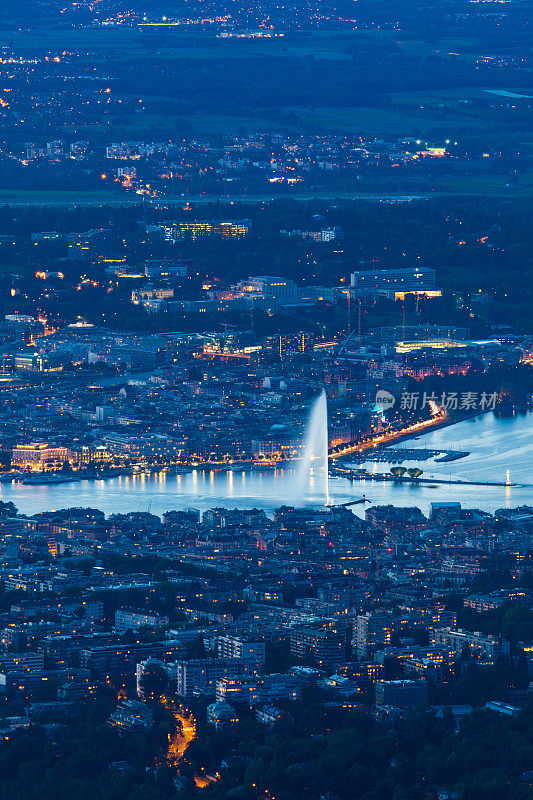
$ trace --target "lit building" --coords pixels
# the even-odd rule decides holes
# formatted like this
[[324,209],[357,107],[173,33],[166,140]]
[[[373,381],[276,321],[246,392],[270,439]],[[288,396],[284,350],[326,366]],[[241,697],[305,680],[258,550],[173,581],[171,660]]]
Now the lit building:
[[15,372],[48,372],[59,371],[63,369],[62,357],[58,354],[43,355],[35,352],[33,353],[16,353],[13,362]]
[[247,662],[237,659],[228,659],[206,658],[202,659],[177,660],[173,665],[178,696],[190,697],[200,694],[215,694],[217,682],[227,677],[240,677],[248,672]]
[[100,680],[110,680],[123,679],[135,673],[137,663],[151,657],[159,658],[163,656],[163,645],[159,642],[147,644],[117,645],[93,645],[85,647],[81,652],[80,659],[83,667],[89,670],[94,677]]
[[333,241],[338,238],[343,238],[343,233],[341,227],[336,227],[332,228],[323,228],[319,230],[312,230],[314,231],[296,229],[289,231],[283,230],[279,231],[282,235],[286,235],[290,237],[296,237],[317,242],[328,242]]
[[282,720],[286,716],[284,711],[271,704],[268,704],[261,708],[260,708],[255,711],[255,717],[258,722],[267,726],[272,727]]
[[[145,276],[151,279],[155,278],[164,279],[172,277],[185,277],[192,267],[192,261],[180,259],[155,259],[147,260],[145,266]],[[159,297],[160,295],[155,295]]]
[[241,636],[236,636],[229,635],[218,637],[217,643],[218,653],[219,657],[229,659],[241,659],[253,662],[262,667],[265,661],[265,645],[264,641],[257,641]]
[[136,461],[156,461],[162,463],[167,463],[178,460],[184,448],[183,443],[162,435],[144,436],[129,436],[125,434],[111,433],[104,437],[105,446],[112,456],[121,459],[130,459]]
[[0,696],[5,696],[8,700],[30,700],[35,693],[40,693],[46,690],[56,692],[58,686],[72,680],[88,685],[90,676],[86,669],[71,668],[54,670],[35,669],[22,671],[8,670],[0,672]]
[[366,614],[357,616],[356,624],[352,640],[352,644],[353,648],[357,653],[358,658],[365,659],[373,655],[375,650],[390,644],[392,635],[394,628],[394,619],[391,612],[367,612]]
[[276,303],[286,303],[297,302],[299,298],[298,286],[292,280],[274,276],[266,276],[252,276],[238,283],[236,287],[238,291],[251,293],[255,293],[263,295]]
[[253,459],[257,461],[264,461],[273,462],[296,459],[300,456],[303,446],[301,440],[277,433],[266,436],[264,439],[253,439],[251,443]]
[[156,629],[168,624],[168,617],[163,617],[154,613],[146,613],[142,611],[138,611],[123,609],[118,609],[115,613],[115,631],[120,634],[124,634],[128,630],[134,631],[141,628],[147,628]]
[[177,241],[181,239],[190,239],[194,241],[205,238],[242,239],[251,234],[252,224],[251,220],[244,220],[223,221],[199,220],[168,222],[158,226],[149,226],[148,232],[160,231],[167,241]]
[[66,238],[68,246],[68,255],[69,259],[81,261],[90,260],[95,257],[108,254],[110,250],[112,234],[111,229],[93,229],[83,233],[71,233],[67,234]]
[[274,355],[278,356],[282,360],[288,356],[297,353],[313,352],[315,341],[315,337],[310,333],[302,331],[291,335],[282,335],[278,334],[273,336],[267,337],[265,343],[265,348]]
[[55,241],[62,239],[62,234],[54,231],[49,232],[44,230],[43,232],[31,233],[31,242],[35,244],[35,243]]
[[431,639],[434,644],[445,646],[451,649],[459,656],[465,649],[477,660],[485,664],[493,664],[498,657],[509,657],[510,647],[509,641],[501,638],[497,638],[489,634],[483,634],[479,632],[471,632],[461,629],[441,628],[431,632]]
[[411,267],[409,268],[373,270],[360,270],[351,274],[351,286],[356,296],[383,296],[393,299],[403,299],[406,294],[423,294],[434,297],[441,295],[441,291],[435,288],[435,269]]
[[162,673],[169,674],[169,670],[165,662],[155,658],[151,657],[136,664],[136,689],[137,695],[141,700],[145,700],[144,679],[145,675],[150,673],[154,668]]
[[310,659],[320,667],[332,665],[346,657],[346,641],[344,633],[330,630],[302,628],[291,632],[290,643],[291,654],[302,659]]
[[235,709],[228,703],[224,701],[216,701],[208,706],[206,711],[207,723],[214,726],[216,730],[218,730],[228,725],[238,723],[239,719]]
[[399,708],[407,708],[426,704],[428,697],[428,681],[398,680],[384,681],[376,683],[376,706],[391,706]]
[[134,304],[142,303],[143,300],[150,300],[154,299],[159,300],[164,300],[172,298],[174,294],[174,289],[171,287],[155,287],[146,285],[148,286],[132,291],[131,299]]
[[153,723],[153,711],[142,702],[131,699],[125,699],[121,703],[111,715],[108,720],[108,724],[119,729],[124,729],[128,731],[142,730],[151,727]]
[[427,324],[422,325],[388,326],[373,330],[370,335],[377,336],[380,340],[392,342],[405,341],[413,342],[415,341],[468,340],[470,336],[470,329],[451,326]]
[[12,464],[20,469],[38,472],[49,470],[53,470],[61,468],[64,463],[69,461],[70,457],[70,452],[68,448],[64,447],[54,447],[44,443],[33,443],[26,445],[16,445],[12,452]]
[[509,602],[509,598],[504,596],[484,595],[470,595],[463,599],[463,606],[470,608],[479,613],[495,610],[501,607],[504,603]]
[[0,656],[0,668],[4,673],[9,672],[30,672],[44,669],[44,654],[30,651],[21,653],[5,653]]
[[251,707],[261,703],[276,700],[296,701],[302,698],[302,681],[298,676],[287,673],[274,673],[265,676],[249,677],[226,677],[219,680],[216,685],[216,695],[217,701],[225,701],[242,702]]
[[110,455],[106,448],[102,446],[91,447],[91,446],[84,445],[70,450],[70,459],[73,465],[80,467],[93,463],[97,463],[101,464],[110,461]]

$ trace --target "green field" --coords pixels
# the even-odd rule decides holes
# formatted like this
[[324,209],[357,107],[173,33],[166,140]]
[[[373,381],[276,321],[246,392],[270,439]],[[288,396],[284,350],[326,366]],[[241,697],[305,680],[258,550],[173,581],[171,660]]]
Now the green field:
[[388,133],[402,135],[412,134],[415,130],[442,131],[452,128],[472,126],[472,121],[458,116],[442,119],[438,119],[413,107],[407,112],[399,108],[391,107],[390,109],[357,107],[333,108],[319,108],[312,110],[294,107],[289,110],[295,112],[304,125],[310,125],[325,130],[348,132]]
[[0,192],[0,205],[4,204],[21,203],[27,204],[80,203],[95,203],[100,202],[104,204],[108,202],[127,202],[133,198],[128,195],[115,192],[95,190],[91,191],[45,190],[32,190],[2,189]]
[[18,48],[27,48],[34,49],[64,47],[70,48],[109,49],[122,48],[142,42],[141,36],[136,29],[112,27],[95,29],[47,28],[41,30],[35,29],[30,32],[21,30],[0,30],[0,42],[4,45],[11,43]]
[[446,192],[462,194],[472,194],[492,196],[527,197],[533,196],[533,173],[527,173],[515,177],[513,184],[509,185],[509,178],[504,175],[470,176],[447,177],[441,182]]
[[0,44],[12,44],[20,49],[47,50],[58,48],[106,51],[128,58],[136,54],[153,54],[155,46],[158,57],[193,59],[244,58],[255,57],[273,57],[303,58],[310,57],[338,60],[350,58],[343,50],[350,41],[357,40],[358,33],[337,35],[315,31],[295,40],[284,36],[268,38],[247,39],[243,38],[217,38],[210,32],[199,32],[191,33],[179,26],[159,28],[111,27],[88,29],[43,29],[39,31],[0,30]]
[[141,28],[121,26],[103,26],[91,28],[43,28],[30,31],[18,30],[0,30],[0,43],[5,44],[13,43],[17,48],[53,50],[57,48],[114,51],[116,55],[127,58],[138,53],[150,54],[157,47],[158,57],[170,56],[174,58],[201,59],[266,57],[309,58],[328,60],[350,60],[351,54],[344,52],[347,47],[371,40],[389,45],[398,45],[406,54],[427,55],[434,53],[445,55],[457,49],[467,54],[474,41],[468,38],[443,39],[429,44],[424,39],[409,38],[401,31],[391,29],[342,31],[314,31],[296,36],[290,34],[269,38],[216,38],[212,32],[191,32],[181,26],[145,26]]

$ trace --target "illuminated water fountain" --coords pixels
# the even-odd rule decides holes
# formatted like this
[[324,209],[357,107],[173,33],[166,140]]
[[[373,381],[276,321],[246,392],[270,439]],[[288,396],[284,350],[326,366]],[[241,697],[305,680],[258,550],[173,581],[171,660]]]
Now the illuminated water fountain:
[[306,497],[310,492],[312,486],[313,494],[324,498],[324,504],[329,505],[328,439],[328,424],[327,401],[325,391],[323,390],[312,405],[308,425],[306,431],[303,452],[296,478],[296,493],[295,504],[303,505]]

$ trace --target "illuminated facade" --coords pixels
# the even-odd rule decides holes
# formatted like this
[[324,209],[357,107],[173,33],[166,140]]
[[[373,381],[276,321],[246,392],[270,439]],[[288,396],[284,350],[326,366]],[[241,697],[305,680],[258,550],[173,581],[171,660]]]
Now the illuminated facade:
[[406,294],[423,294],[431,296],[440,296],[441,292],[435,288],[435,270],[427,268],[410,267],[412,268],[372,270],[357,271],[351,274],[351,286],[356,296],[383,296],[393,299],[403,299]]
[[436,645],[441,645],[450,648],[459,656],[465,649],[469,651],[476,660],[487,665],[493,665],[498,657],[509,657],[510,647],[508,640],[495,637],[489,634],[485,635],[479,632],[472,632],[461,629],[441,628],[431,632],[432,642]]
[[394,627],[394,618],[390,612],[367,612],[365,615],[358,615],[352,641],[352,645],[357,654],[358,658],[365,659],[373,655],[374,651],[379,648],[390,645],[391,640]]
[[239,659],[231,659],[227,660],[210,658],[201,659],[179,660],[173,664],[178,695],[185,697],[191,697],[197,694],[215,694],[217,682],[227,677],[238,677],[248,673],[247,662]]
[[275,462],[295,459],[300,457],[303,447],[303,443],[299,440],[277,435],[272,437],[252,440],[252,451],[253,459],[257,461],[264,461]]
[[185,277],[192,267],[192,261],[181,259],[152,259],[146,261],[145,268],[145,276],[151,279],[156,278],[164,279],[172,277]]
[[346,653],[346,643],[344,634],[340,632],[329,630],[302,628],[291,633],[290,642],[291,654],[302,659],[310,659],[320,667],[324,667],[345,659]]
[[252,293],[263,294],[268,298],[281,303],[286,302],[288,303],[297,301],[299,296],[297,285],[291,280],[280,277],[263,275],[265,276],[252,276],[238,283],[236,288],[240,291]]
[[124,609],[120,609],[115,612],[115,631],[120,634],[124,634],[128,630],[134,631],[143,628],[157,629],[157,628],[168,624],[168,617],[162,617],[154,613],[145,613],[141,611],[136,611]]
[[252,226],[251,220],[222,221],[212,221],[193,220],[187,221],[167,222],[158,227],[167,241],[176,241],[182,239],[190,239],[194,241],[205,238],[240,239],[246,238],[251,232]]
[[38,353],[19,353],[14,356],[13,364],[15,372],[51,372],[63,370],[63,366],[59,361],[57,357],[52,360],[56,363],[51,363],[49,356],[45,356]]
[[111,229],[94,229],[81,233],[71,233],[67,234],[66,238],[68,246],[68,255],[69,259],[81,261],[88,260],[98,255],[106,255],[111,246]]
[[265,645],[264,641],[255,641],[245,637],[227,635],[229,636],[219,636],[217,644],[219,657],[227,659],[242,659],[256,663],[263,666],[265,659]]
[[40,444],[17,445],[12,452],[12,465],[25,470],[39,472],[58,469],[62,467],[64,463],[69,461],[70,457],[70,452],[68,448],[64,447],[55,447],[38,443]]
[[277,355],[282,360],[288,356],[297,353],[313,352],[315,341],[315,337],[310,333],[302,331],[291,335],[285,335],[277,334],[273,336],[267,337],[265,345],[266,349]]

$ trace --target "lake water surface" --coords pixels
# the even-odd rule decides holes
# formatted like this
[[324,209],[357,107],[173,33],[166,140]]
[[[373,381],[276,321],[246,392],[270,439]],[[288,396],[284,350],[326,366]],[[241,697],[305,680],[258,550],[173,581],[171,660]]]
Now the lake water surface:
[[[370,504],[417,505],[427,514],[431,501],[460,501],[464,507],[475,507],[490,511],[500,508],[533,503],[533,414],[499,417],[490,413],[427,434],[397,446],[469,451],[470,455],[457,461],[440,464],[431,459],[419,463],[424,477],[505,483],[508,469],[512,486],[471,486],[448,484],[405,484],[368,480],[351,481],[336,477],[330,479],[331,502],[340,503],[366,496]],[[214,472],[197,470],[189,474],[173,476],[163,474],[128,476],[101,481],[86,481],[45,486],[26,486],[22,484],[0,484],[0,499],[14,501],[21,513],[31,514],[46,510],[78,506],[99,508],[107,514],[139,510],[160,514],[168,510],[194,507],[203,510],[212,507],[259,507],[272,511],[285,503],[290,504],[296,501],[295,471],[286,469],[263,471]],[[323,491],[311,477],[305,504],[317,507],[323,503]],[[388,464],[367,462],[363,466],[374,472],[388,472]],[[364,506],[354,506],[355,513],[364,514]],[[413,466],[416,462],[404,462],[404,466]]]

